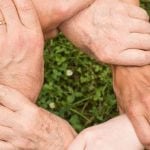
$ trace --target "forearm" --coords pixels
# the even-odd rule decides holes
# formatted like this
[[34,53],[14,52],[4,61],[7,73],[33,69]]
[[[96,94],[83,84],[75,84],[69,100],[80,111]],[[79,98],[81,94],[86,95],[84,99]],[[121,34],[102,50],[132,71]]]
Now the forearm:
[[[77,13],[81,10],[84,9],[89,5],[95,0],[69,0],[71,1],[63,0],[45,0],[44,2],[41,0],[33,0],[36,9],[38,14],[44,31],[46,32],[55,28],[57,28],[58,25],[64,21],[68,19]],[[38,95],[42,85],[42,79],[43,75],[42,68],[42,64],[40,64],[40,60],[41,58],[40,57],[37,64],[36,62],[36,66],[33,65],[35,69],[30,69],[32,65],[31,65],[29,61],[29,59],[27,64],[29,64],[28,66],[22,66],[22,69],[19,68],[17,74],[16,71],[12,71],[8,72],[8,69],[0,73],[0,84],[6,85],[19,91],[22,93],[31,100],[35,101]],[[14,64],[14,68],[17,68],[16,64],[15,66]],[[40,74],[39,77],[35,74]],[[36,59],[35,62],[37,61]]]
[[43,28],[46,33],[48,31],[54,29],[60,25],[63,22],[68,19],[72,17],[80,11],[86,8],[96,0],[68,0],[70,1],[64,0],[45,0],[43,3],[43,0],[33,0],[33,2],[36,8],[39,15],[40,20]]
[[[150,143],[149,128],[149,117],[147,117],[147,113],[148,114],[150,109],[149,109],[150,85],[150,65],[142,67],[125,67],[117,66],[113,68],[113,72],[114,86],[115,91],[121,111],[127,113],[127,114],[130,119],[139,138],[142,144],[148,149]],[[130,2],[136,4],[139,2],[137,1],[131,0],[126,2]]]

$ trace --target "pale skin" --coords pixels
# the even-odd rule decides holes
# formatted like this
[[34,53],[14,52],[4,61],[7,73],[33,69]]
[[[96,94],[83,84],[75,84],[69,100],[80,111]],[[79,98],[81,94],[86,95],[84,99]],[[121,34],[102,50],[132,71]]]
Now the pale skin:
[[[43,77],[43,54],[44,40],[42,31],[38,17],[31,1],[29,0],[3,0],[5,1],[0,1],[1,19],[5,18],[6,24],[0,26],[0,40],[1,44],[0,49],[1,53],[0,74],[0,85],[4,85],[10,88],[16,89],[27,99],[31,101],[35,101],[42,85]],[[49,113],[45,111],[39,111],[38,116],[42,115],[40,116],[44,119],[47,115],[47,118],[43,121],[47,124],[48,124],[45,128],[42,124],[43,120],[41,120],[39,116],[39,121],[35,123],[37,124],[41,121],[41,125],[36,131],[44,129],[48,132],[39,133],[43,136],[37,136],[37,138],[33,135],[37,139],[41,140],[45,143],[43,138],[44,136],[46,140],[46,135],[50,134],[49,131],[54,135],[49,140],[50,143],[54,143],[56,144],[51,146],[59,147],[55,150],[59,150],[61,144],[61,149],[65,149],[70,143],[74,138],[76,134],[72,128],[67,122],[60,118],[54,115],[48,115]],[[11,133],[8,135],[7,129],[5,130],[6,125],[3,125],[3,122],[10,120],[7,118],[9,115],[4,116],[5,113],[2,113],[3,109],[1,104],[1,114],[0,132],[2,137],[2,133],[6,133],[8,137]],[[16,145],[15,150],[27,146],[28,141],[21,138],[15,142],[19,145]],[[7,140],[4,142],[1,136],[0,147],[5,150],[10,149],[6,146],[10,145]],[[25,122],[21,119],[19,123],[23,121],[27,127],[31,128],[33,125],[29,124],[30,120]],[[29,117],[22,113],[23,114],[19,114],[24,118]],[[8,100],[15,103],[10,94],[11,99]],[[20,98],[20,104],[24,107],[22,104],[23,100],[22,102]],[[19,118],[14,118],[16,123],[16,121]],[[26,113],[30,110],[27,108]],[[16,140],[18,138],[14,136]],[[56,140],[57,137],[60,140]],[[47,123],[45,122],[47,119]],[[33,115],[30,116],[33,117]]]
[[[27,97],[30,101],[35,102],[41,88],[43,81],[43,50],[44,44],[42,32],[40,24],[36,13],[33,6],[29,0],[16,0],[12,2],[12,0],[0,1],[1,16],[1,20],[5,19],[6,25],[10,26],[1,25],[1,52],[1,61],[0,84],[13,88],[17,90]],[[58,147],[59,150],[61,144],[61,149],[65,149],[67,146],[74,138],[76,134],[70,125],[66,121],[54,115],[55,121],[50,117],[48,118],[53,122],[54,126],[52,127],[53,133],[57,137],[62,135],[61,141],[59,140],[55,143],[56,138],[51,138],[50,143],[54,143],[59,146]],[[47,14],[50,15],[54,9],[54,14],[58,15],[58,17],[54,18],[53,22],[50,21],[50,25],[54,24],[55,27],[51,28],[55,33],[55,29],[61,21],[64,21],[73,15],[73,13],[77,13],[81,8],[85,8],[93,1],[89,0],[90,1],[79,1],[82,3],[77,3],[78,5],[77,9],[75,9],[74,4],[76,4],[76,1],[68,5],[68,8],[64,5],[67,8],[60,7],[58,12],[55,8]],[[47,23],[49,26],[49,21],[43,22],[42,26],[46,31],[47,27]],[[67,15],[68,16],[64,15],[69,8],[72,12]],[[37,9],[41,7],[41,3],[38,6]],[[58,125],[58,131],[55,125]],[[2,148],[3,141],[0,146]],[[14,2],[16,6],[15,8],[13,2]],[[74,7],[73,10],[70,6]],[[60,6],[64,4],[60,3]],[[7,33],[5,31],[7,27]],[[62,13],[63,15],[65,18],[62,17]],[[56,6],[58,7],[58,2]],[[32,27],[30,30],[30,25]],[[25,144],[22,142],[23,146]],[[39,10],[39,14],[41,14]],[[58,18],[58,22],[56,21]]]
[[[150,49],[149,43],[150,39],[149,35],[150,27],[149,21],[149,17],[146,12],[142,9],[133,5],[128,4],[119,0],[113,0],[96,0],[89,8],[81,12],[77,15],[68,21],[63,24],[60,28],[69,40],[71,41],[81,49],[91,54],[97,58],[97,60],[106,63],[111,64],[131,66],[137,66],[146,65],[145,60]],[[149,65],[150,60],[147,59]]]
[[[19,150],[23,149],[28,150],[65,150],[67,145],[71,142],[70,140],[73,136],[67,132],[71,132],[75,135],[74,131],[70,129],[70,131],[67,129],[68,127],[66,122],[65,121],[43,109],[39,108],[23,95],[16,90],[5,86],[0,85],[0,98],[1,96],[0,102],[1,104],[0,109],[0,113],[4,114],[0,117],[0,146],[1,150]],[[67,140],[64,139],[64,137],[67,137]]]
[[[136,135],[132,125],[127,117],[123,116],[117,117],[107,122],[100,125],[94,126],[85,130],[81,132],[69,147],[64,147],[65,143],[63,136],[67,134],[67,132],[62,132],[67,126],[62,126],[61,119],[48,112],[43,109],[39,108],[23,95],[16,90],[5,86],[0,86],[0,98],[1,96],[0,103],[2,104],[0,107],[0,113],[3,114],[0,118],[0,139],[4,141],[0,141],[0,146],[1,150],[18,150],[23,149],[42,150],[40,149],[49,150],[60,150],[64,149],[71,150],[99,150],[100,148],[103,150],[127,150],[125,149],[132,150],[143,150],[144,147],[142,145],[139,141]],[[55,130],[58,130],[56,135]]]
[[[44,41],[39,21],[37,16],[35,17],[33,16],[37,15],[33,8],[33,4],[30,9],[33,11],[33,15],[29,15],[29,13],[24,13],[27,11],[22,11],[23,7],[22,5],[19,7],[18,12],[23,12],[19,15],[22,20],[19,20],[17,15],[15,13],[16,9],[14,8],[11,0],[1,0],[0,3],[0,11],[1,9],[0,20],[6,19],[5,20],[8,26],[2,25],[0,27],[0,42],[1,40],[0,49],[1,53],[0,74],[0,84],[3,84],[17,89],[21,92],[27,97],[33,101],[35,101],[38,95],[42,85],[43,81],[43,67],[44,63],[43,58],[43,53]],[[19,0],[15,0],[16,4],[19,5]],[[29,20],[25,20],[26,17]],[[34,93],[31,93],[31,89],[32,91]],[[32,43],[30,42],[28,41],[32,41]],[[23,23],[20,22],[22,21]],[[27,23],[30,22],[32,23]]]
[[[36,29],[36,25],[34,26],[36,32],[34,36],[29,29],[28,34],[30,34],[31,35],[27,35],[26,31],[22,31],[22,28],[16,26],[7,36],[8,37],[4,36],[8,39],[2,38],[4,39],[2,45],[5,49],[9,49],[2,55],[1,56],[1,60],[0,83],[9,86],[18,90],[21,92],[32,101],[35,102],[40,91],[43,81],[43,49],[44,45],[43,36],[40,29],[40,31]],[[88,7],[88,5],[92,3],[93,0],[82,1],[78,2],[77,0],[73,0],[70,2],[58,0],[58,2],[54,1],[55,0],[51,1],[48,0],[43,3],[41,0],[35,0],[33,1],[36,7],[40,21],[41,24],[44,32],[49,35],[53,34],[56,30],[57,26],[62,22],[70,18],[71,17],[81,9]],[[32,3],[32,6],[28,6],[24,0],[21,5],[18,9],[24,13],[28,13],[28,10],[32,9],[33,11],[34,7]],[[10,59],[12,54],[8,51],[11,48],[17,49],[13,51],[13,57],[16,59],[22,56],[22,63],[16,62],[18,63],[15,63]],[[0,3],[1,9],[6,10],[9,12],[11,7],[9,6],[10,2],[7,3],[3,0],[1,0]],[[24,51],[24,55],[19,54],[18,51],[20,45],[21,49],[23,44]],[[3,15],[5,14],[0,14],[0,19],[3,20]],[[22,43],[28,43],[28,46],[26,46]],[[13,1],[17,4],[18,4],[18,0]],[[46,11],[41,12],[41,8]],[[1,47],[1,51],[4,51],[3,47]],[[10,19],[10,20],[14,22],[14,20]],[[32,50],[32,53],[28,53]],[[33,57],[36,53],[36,55],[33,59]],[[9,66],[7,66],[7,63],[9,63]],[[54,17],[52,18],[52,13]],[[51,19],[47,19],[50,17]],[[25,34],[25,36],[21,35]],[[11,41],[10,43],[7,41]],[[28,41],[32,41],[32,43],[30,42]],[[6,47],[6,43],[8,44]],[[40,48],[40,50],[36,50]],[[54,5],[54,7],[51,6]],[[45,20],[43,18],[44,16]],[[37,35],[38,38],[36,38]],[[32,57],[32,59],[28,59],[31,58]],[[15,34],[15,39],[14,37]],[[11,40],[6,40],[9,39]],[[37,53],[34,52],[36,51]]]
[[[132,5],[129,5],[118,0],[116,0],[111,3],[111,0],[94,0],[82,1],[78,2],[77,0],[67,1],[52,1],[46,0],[44,4],[39,0],[33,0],[37,10],[44,32],[46,36],[51,33],[49,31],[55,29],[66,20],[70,18],[79,12],[83,9],[88,7],[88,9],[80,13],[75,17],[66,23],[60,28],[63,32],[75,45],[79,47],[83,50],[91,52],[100,61],[107,63],[121,65],[136,65],[140,66],[144,65],[149,64],[150,56],[149,47],[150,49],[149,38],[150,40],[149,33],[150,24],[148,23],[149,19],[148,14],[144,10]],[[95,37],[95,33],[100,33]],[[139,41],[144,41],[144,43],[139,43]],[[100,15],[94,15],[98,13]],[[88,39],[85,42],[84,39]],[[88,5],[94,3],[90,6]],[[98,38],[100,40],[95,40]],[[103,43],[101,45],[98,43]],[[86,29],[85,27],[88,25]]]
[[[150,118],[149,115],[150,107],[149,102],[150,94],[149,96],[150,90],[149,92],[150,75],[149,70],[150,70],[149,66],[141,67],[127,67],[115,66],[117,67],[113,67],[114,82],[114,86],[115,92],[117,97],[121,112],[127,113],[127,114],[131,121],[140,140],[146,148],[146,149],[150,149],[150,127],[149,123]],[[135,0],[128,0],[127,2],[137,5],[139,4],[139,1]],[[67,27],[66,29],[65,29],[70,36],[69,39],[71,39],[71,26],[69,32]],[[79,43],[79,47],[82,46],[82,43]],[[73,27],[74,22],[73,23],[73,19],[71,24]],[[92,49],[88,52],[93,53]],[[95,33],[96,37],[95,38],[99,39]],[[78,38],[77,41],[75,38],[75,42],[78,42]],[[142,39],[142,42],[140,43],[142,46],[143,41]],[[88,34],[85,36],[88,37]],[[78,31],[77,34],[79,34]],[[76,21],[76,16],[75,19]],[[79,19],[81,22],[80,18]],[[69,26],[67,23],[66,24]]]
[[68,150],[101,150],[99,149],[106,150],[144,150],[144,148],[137,137],[133,127],[127,116],[123,115],[118,117],[117,117],[110,120],[106,122],[99,125],[94,126],[86,129],[81,132],[72,143],[69,147]]
[[[60,147],[59,145],[61,145],[61,150],[63,144],[64,148],[72,141],[75,135],[72,130],[67,123],[63,121],[60,119],[54,119],[54,121],[52,116],[52,118],[48,117],[50,118],[47,117],[48,120],[51,119],[50,121],[53,120],[51,124],[56,124],[60,123],[60,125],[65,133],[66,131],[66,135],[64,132],[64,138],[61,142],[62,142],[61,144],[60,141],[57,142],[59,143],[56,143],[60,149]],[[35,100],[38,92],[40,88],[36,89],[36,92],[32,92],[33,95],[30,95],[31,93],[27,87],[27,91],[22,88],[21,86],[21,89],[19,84],[16,86],[16,82],[15,83],[15,84],[11,81],[14,81],[10,78],[6,76],[6,73],[5,76],[1,76],[5,79],[2,80],[2,84],[5,84],[5,81],[7,84],[6,85],[15,89],[17,89],[28,98],[31,100]],[[25,11],[28,10],[28,6],[30,5],[25,5],[25,8],[24,5],[25,3],[28,4],[27,1],[23,1],[23,0],[21,2],[16,0],[14,0],[17,5],[18,3],[18,6],[16,6],[17,9],[19,5],[24,6],[22,8],[23,11],[18,11],[20,16],[22,16],[21,12],[24,14],[23,12],[27,12]],[[41,47],[43,46],[43,36],[40,40],[36,39],[37,35],[33,38],[36,40],[38,40],[39,44],[41,41],[42,45],[41,43],[42,46],[38,46],[41,48],[36,51],[40,52],[40,56],[38,53],[37,55],[41,57],[39,59],[39,57],[34,60],[37,63],[38,58],[39,60],[42,58]],[[24,43],[31,43],[29,39],[29,41],[24,41],[25,39],[27,40],[27,38],[24,39],[20,38],[19,39],[14,41],[20,43],[20,39],[21,41],[22,39]],[[10,72],[15,71],[16,71],[14,68],[13,70],[13,65],[11,66],[10,63],[14,64],[10,61],[11,62],[7,62],[10,66],[10,67],[7,68],[10,68]],[[17,47],[13,47],[13,45],[9,45],[9,43],[7,48],[9,49],[9,46],[12,47],[17,51],[17,49],[19,50],[21,49]],[[24,31],[24,28],[22,29],[22,26],[17,26],[21,31],[19,33],[22,35],[22,31],[23,31]],[[30,55],[24,51],[27,55],[23,55],[23,59],[21,61],[26,60],[27,57],[25,56]],[[147,15],[145,12],[141,20],[143,20],[143,17],[144,15],[144,20],[147,20]],[[21,144],[16,145],[16,147],[21,147],[25,146],[24,144],[20,142]],[[25,22],[30,22],[30,26],[32,21],[27,17],[24,17],[28,20]],[[67,136],[70,135],[70,137],[71,138],[67,138],[68,143],[67,144],[65,140],[67,134]],[[61,135],[61,131],[59,132],[56,130],[57,132],[54,134],[55,136],[59,134],[60,135]],[[4,18],[7,14],[7,12],[3,11],[2,11]],[[42,113],[44,111],[40,111],[42,115],[48,116],[47,113]],[[35,32],[42,36],[41,31],[41,30]],[[39,142],[41,137],[41,141],[43,141],[43,139],[39,133]],[[18,57],[18,56],[12,59],[15,60],[17,63]],[[22,64],[19,66],[25,65],[23,66],[29,67],[29,65],[23,64]],[[25,72],[21,72],[20,76],[18,75],[20,78],[23,73],[24,76]],[[1,68],[6,68],[7,64],[4,63],[4,66]],[[12,30],[14,31],[13,34],[13,37],[16,33],[13,28]],[[32,47],[28,47],[28,51],[30,49],[31,52]],[[39,26],[39,22],[38,25],[34,22],[33,24],[37,26]],[[35,43],[32,45],[28,44],[31,46],[34,46],[37,44]],[[7,80],[8,79],[12,82],[7,83]],[[24,117],[24,113],[22,113],[22,120]],[[46,145],[46,146],[45,148],[49,145],[47,142],[47,146],[45,143],[42,145]],[[6,8],[9,8],[10,10],[10,6],[8,7],[2,7],[5,8],[7,10]],[[4,145],[9,143],[2,142]],[[1,3],[1,8],[3,5],[5,3]],[[26,83],[30,83],[30,80],[27,79],[28,82]],[[42,86],[40,84],[36,86],[38,87]],[[41,67],[42,65],[42,60],[40,62]],[[19,130],[18,133],[19,134],[21,135],[21,133]],[[42,78],[42,74],[39,78],[41,79]],[[18,83],[20,83],[21,82],[17,79],[16,81],[18,81],[19,81]],[[31,72],[31,76],[33,74],[35,73]],[[37,82],[37,80],[32,80],[35,82]],[[17,21],[19,17],[16,17]],[[13,21],[11,19],[11,25]],[[28,35],[25,35],[23,37],[26,37]],[[34,47],[33,51],[34,50],[37,49]],[[6,55],[5,57],[11,57]],[[22,78],[22,80],[27,80],[23,78]],[[32,7],[29,9],[33,10]],[[12,11],[10,14],[13,15]],[[34,127],[33,128],[35,127],[31,125],[30,127]],[[57,128],[55,127],[52,129],[56,129]],[[21,69],[19,68],[16,69],[19,70]],[[34,68],[31,68],[31,70],[33,69],[34,71]],[[22,22],[22,19],[19,21]],[[12,33],[10,34],[6,34],[9,35],[11,35]],[[15,36],[18,37],[18,36],[18,34]],[[8,37],[7,37],[9,41],[9,36]],[[39,114],[38,112],[38,115],[36,114],[37,117]],[[14,19],[14,15],[12,18]],[[19,44],[15,44],[15,46],[17,45]],[[57,118],[56,116],[53,118]],[[33,34],[32,37],[30,34],[31,38],[32,38]],[[90,10],[89,13],[91,13]],[[27,26],[26,26],[27,28],[29,27]],[[23,33],[25,34],[27,32]],[[30,32],[33,33],[35,33],[34,32]],[[19,37],[22,37],[23,36],[20,36]],[[32,64],[32,63],[33,62],[29,63]],[[16,65],[15,63],[14,67]],[[7,70],[8,72],[9,70],[9,69]],[[4,74],[6,72],[5,70]],[[30,91],[32,89],[31,87]],[[7,120],[5,119],[4,119],[5,121]],[[26,121],[27,120],[23,121],[26,122]],[[50,139],[52,139],[51,136]],[[55,138],[54,141],[56,141]],[[69,33],[68,34],[70,37]],[[36,68],[35,65],[34,67]],[[35,78],[30,78],[33,79]],[[47,134],[46,132],[46,134],[45,137]],[[14,8],[13,10],[15,10]],[[34,25],[33,27],[35,27]],[[20,60],[18,61],[20,62]],[[25,71],[27,71],[26,69]],[[28,86],[24,86],[26,87]],[[45,117],[41,117],[43,118]],[[31,146],[30,144],[29,146]],[[6,0],[5,1],[6,3]],[[37,16],[36,17],[37,19]],[[80,22],[80,19],[79,20]],[[23,22],[24,24],[24,21]],[[2,31],[3,33],[3,30]],[[34,87],[35,89],[35,86]],[[34,112],[34,109],[33,110]],[[30,120],[29,121],[30,123]],[[61,121],[58,121],[59,120]],[[46,139],[45,140],[46,142]],[[68,140],[69,139],[71,140]]]
[[[7,26],[1,26],[0,30],[1,32],[1,51],[5,51],[5,53],[2,53],[1,58],[2,62],[0,68],[1,66],[1,84],[3,84],[18,90],[28,98],[28,100],[35,101],[42,84],[43,76],[43,37],[40,25],[36,14],[30,1],[15,1],[17,12],[14,5],[11,0],[5,1],[1,1],[1,5],[0,5],[2,13],[1,18],[4,17],[7,24]],[[52,135],[53,133],[54,139],[53,137],[46,143],[53,143],[57,141],[52,147],[59,149],[65,149],[67,146],[73,139],[76,134],[68,123],[54,115],[48,115],[49,113],[42,111],[38,113],[38,117],[43,114],[43,116],[47,117],[47,124],[51,124],[53,126],[49,126],[49,130],[52,130]],[[16,142],[15,149],[21,148],[27,146],[26,142],[29,142],[21,138]],[[1,141],[0,146],[3,149],[9,149],[10,143]],[[8,133],[5,129],[1,123],[1,138],[3,139],[3,133]],[[45,133],[40,132],[44,136],[50,134],[49,132]],[[7,39],[12,42],[7,44]],[[30,13],[28,13],[24,10],[30,10]],[[39,138],[40,141],[43,141],[43,138]],[[33,125],[28,126],[30,129]],[[26,118],[22,113],[22,117]],[[47,147],[45,143],[44,149]],[[5,120],[9,120],[7,117]],[[27,122],[23,122],[27,125]],[[20,85],[25,85],[21,87]],[[20,15],[20,20],[19,18]],[[31,92],[32,89],[32,94]],[[38,127],[41,128],[43,127]],[[67,135],[67,140],[66,138]],[[53,149],[55,148],[50,148]]]
[[[117,74],[114,74],[115,79],[119,79],[119,81],[121,81],[116,83],[117,80],[114,80],[114,84],[116,93],[120,104],[121,107],[122,105],[122,111],[127,112],[130,119],[131,119],[134,126],[142,143],[148,147],[147,144],[148,146],[150,142],[149,133],[149,124],[147,121],[149,117],[147,115],[149,112],[147,108],[149,103],[148,101],[149,97],[149,88],[146,88],[150,86],[148,84],[150,80],[149,79],[149,66],[141,68],[136,67],[134,68],[127,67],[129,68],[117,67],[113,70],[117,70]],[[69,36],[72,34],[72,29],[71,27],[69,32],[68,30],[69,29],[64,27],[65,30],[67,30],[67,37],[72,38],[75,44],[76,42],[76,37],[75,39]],[[136,5],[138,5],[140,1],[136,0],[128,0],[124,2],[127,2],[132,3]],[[124,79],[131,76],[134,80],[126,80],[128,81],[124,83]],[[78,47],[83,46],[79,42],[79,44],[80,45],[76,44]],[[133,101],[127,99],[130,97],[133,97],[132,100]],[[123,85],[128,85],[128,87],[127,88]],[[92,49],[91,51],[90,49],[90,53],[93,53]],[[133,105],[129,105],[133,102],[134,102]],[[123,99],[118,98],[120,97],[123,97]],[[130,72],[130,76],[128,76],[129,74],[129,70]],[[123,75],[121,78],[122,73],[123,71]],[[130,107],[129,108],[127,107],[126,106],[126,105]],[[133,107],[135,105],[138,107]],[[144,45],[146,44],[140,43]],[[137,87],[139,87],[138,89],[137,91]],[[131,103],[127,103],[130,102],[131,101]],[[138,17],[140,16],[139,14]],[[140,96],[139,94],[140,92]]]
[[85,9],[95,1],[95,0],[59,0],[45,0],[43,4],[43,0],[32,0],[38,13],[39,17],[44,33],[45,37],[47,38],[51,38],[57,35],[58,31],[57,30],[58,26],[63,22],[69,19],[82,10]]
[[[0,98],[1,96],[0,103],[2,104],[0,107],[0,111],[3,115],[0,119],[0,139],[4,141],[0,141],[0,146],[1,150],[18,150],[23,149],[42,150],[40,149],[49,150],[60,150],[64,149],[71,150],[99,150],[100,148],[103,150],[127,150],[125,149],[132,150],[143,150],[144,148],[138,139],[136,135],[132,125],[129,120],[125,115],[117,117],[102,124],[88,128],[81,132],[68,148],[67,147],[63,148],[65,143],[62,143],[64,134],[66,135],[68,133],[62,132],[62,129],[65,129],[65,126],[61,126],[59,121],[63,122],[60,119],[48,112],[43,109],[39,108],[23,95],[17,91],[11,88],[4,86],[0,86]],[[55,128],[58,132],[58,135],[54,131]]]

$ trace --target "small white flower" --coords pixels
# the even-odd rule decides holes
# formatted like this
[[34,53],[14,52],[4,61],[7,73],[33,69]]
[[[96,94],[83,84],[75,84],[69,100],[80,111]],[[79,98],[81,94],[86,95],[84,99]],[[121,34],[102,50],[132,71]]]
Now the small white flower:
[[66,75],[68,76],[72,76],[73,75],[73,71],[69,69],[66,71]]
[[49,107],[52,109],[55,109],[56,107],[55,103],[54,102],[50,102],[52,103],[49,103]]

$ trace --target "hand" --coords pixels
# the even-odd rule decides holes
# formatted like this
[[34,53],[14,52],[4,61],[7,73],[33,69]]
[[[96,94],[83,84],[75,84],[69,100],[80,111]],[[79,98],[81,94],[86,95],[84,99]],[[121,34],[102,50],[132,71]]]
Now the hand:
[[150,119],[150,114],[149,116],[150,108],[150,66],[140,67],[141,68],[135,67],[121,67],[117,66],[119,67],[113,67],[113,76],[114,88],[118,101],[118,103],[122,112],[127,113],[128,116],[133,124],[141,142],[150,150],[150,123],[149,125]]
[[2,140],[0,143],[0,148],[1,146],[1,142],[4,141],[8,141],[4,143],[7,145],[5,146],[13,146],[12,150],[24,149],[29,150],[27,149],[38,150],[65,150],[70,143],[71,143],[74,138],[76,134],[72,128],[67,122],[60,118],[38,107],[32,103],[25,97],[22,94],[15,90],[7,87],[5,86],[0,86],[0,103],[3,105],[0,105],[0,139]]
[[77,137],[69,147],[68,150],[111,150],[143,150],[143,146],[140,143],[131,124],[129,120],[126,116],[119,116],[104,123],[100,125],[94,126],[90,128],[86,129],[77,136]]
[[44,3],[43,0],[33,0],[33,2],[38,13],[39,17],[44,33],[45,37],[47,38],[51,38],[56,36],[58,31],[57,32],[57,27],[63,22],[67,20],[78,13],[80,11],[86,8],[92,3],[96,0],[73,0],[69,1],[63,0],[44,0]]
[[149,36],[150,30],[149,17],[145,10],[136,6],[131,5],[126,3],[119,0],[114,0],[112,4],[112,0],[96,0],[90,7],[84,10],[70,20],[65,23],[60,27],[61,31],[65,34],[68,39],[70,40],[77,46],[88,53],[93,55],[100,61],[110,64],[140,66],[150,64],[150,34]]
[[43,53],[44,41],[38,17],[35,11],[31,0],[0,0],[0,9],[2,13],[0,16],[0,20],[5,20],[6,24],[0,26],[0,80],[0,84],[2,84],[16,89],[21,92],[27,97],[31,100],[36,100],[42,85],[43,77]]

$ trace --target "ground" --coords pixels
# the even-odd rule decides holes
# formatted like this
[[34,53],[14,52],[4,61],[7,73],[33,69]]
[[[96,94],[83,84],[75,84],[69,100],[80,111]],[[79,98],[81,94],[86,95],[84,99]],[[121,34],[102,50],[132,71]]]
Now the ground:
[[[38,105],[50,111],[55,113],[69,121],[76,130],[79,131],[91,125],[101,123],[117,115],[118,114],[116,101],[112,86],[111,77],[112,79],[111,72],[109,66],[100,63],[90,58],[86,55],[76,48],[60,34],[56,39],[47,42],[45,46],[45,80],[43,88],[40,97],[38,101]],[[141,6],[145,8],[150,14],[150,0],[142,0]]]

